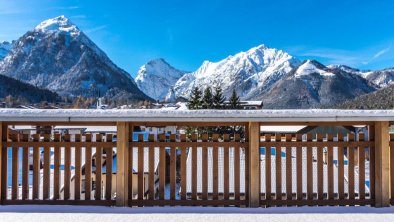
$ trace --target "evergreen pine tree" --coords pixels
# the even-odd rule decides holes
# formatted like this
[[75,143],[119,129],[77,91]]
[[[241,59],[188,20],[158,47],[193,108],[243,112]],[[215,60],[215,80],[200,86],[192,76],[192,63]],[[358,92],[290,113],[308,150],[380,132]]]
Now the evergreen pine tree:
[[216,86],[218,87],[215,87],[215,92],[213,96],[213,108],[217,109],[221,109],[223,106],[224,100],[225,102],[225,97],[223,95],[222,90],[220,86]]
[[189,109],[197,109],[201,108],[201,102],[202,94],[200,90],[196,87],[195,86],[192,90],[188,103],[188,105],[187,103]]
[[213,97],[212,92],[210,88],[211,87],[207,87],[204,92],[204,95],[202,101],[202,108],[205,109],[212,109],[213,107]]
[[229,101],[230,105],[230,108],[233,109],[238,109],[240,105],[240,99],[235,90],[234,88],[233,91]]

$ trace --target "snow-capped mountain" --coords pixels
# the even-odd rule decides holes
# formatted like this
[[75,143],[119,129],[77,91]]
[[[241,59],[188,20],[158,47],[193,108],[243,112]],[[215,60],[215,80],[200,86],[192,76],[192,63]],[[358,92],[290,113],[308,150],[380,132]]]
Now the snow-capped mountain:
[[22,81],[41,88],[45,88],[56,92],[63,96],[85,96],[92,97],[103,96],[110,90],[113,92],[121,92],[128,95],[126,100],[145,100],[150,98],[140,91],[129,74],[115,65],[99,47],[94,43],[74,24],[67,18],[63,16],[59,16],[42,22],[36,27],[17,40],[11,50],[5,58],[0,61],[0,74],[15,78]]
[[11,42],[4,41],[2,42],[0,42],[0,60],[4,59],[8,54],[12,47],[13,43],[14,42],[9,43]]
[[374,84],[380,88],[383,88],[388,86],[394,84],[394,68],[390,68],[386,69],[375,71],[362,72],[361,75],[370,82]]
[[261,97],[257,98],[263,100],[265,108],[317,108],[323,106],[328,106],[341,103],[347,100],[353,99],[359,96],[372,92],[376,90],[369,82],[358,74],[347,72],[340,68],[332,66],[328,67],[314,60],[306,60],[299,66],[290,72],[276,83],[270,90]]
[[244,52],[241,52],[233,56],[230,56],[223,60],[218,62],[205,61],[199,69],[194,72],[186,74],[180,78],[169,92],[166,98],[188,98],[193,87],[196,86],[204,90],[206,87],[221,86],[225,96],[229,97],[234,88],[242,99],[250,99],[258,97],[264,92],[270,89],[272,85],[293,69],[299,65],[300,61],[281,50],[271,48],[261,45]]
[[186,73],[177,69],[176,69],[170,65],[163,59],[158,59],[150,61],[144,65],[140,68],[135,79],[135,81],[140,90],[144,92],[147,95],[156,100],[163,101],[170,89],[176,82],[180,78]]

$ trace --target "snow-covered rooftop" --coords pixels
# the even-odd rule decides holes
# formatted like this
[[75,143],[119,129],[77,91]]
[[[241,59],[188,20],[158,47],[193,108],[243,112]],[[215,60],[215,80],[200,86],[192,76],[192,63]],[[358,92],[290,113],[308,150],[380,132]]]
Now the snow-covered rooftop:
[[104,122],[123,121],[141,121],[150,122],[161,121],[184,122],[242,122],[253,121],[276,122],[287,122],[291,121],[298,122],[320,122],[324,121],[328,122],[341,121],[394,121],[394,110],[347,110],[325,109],[319,109],[269,110],[271,109],[261,110],[172,110],[150,109],[123,109],[101,110],[79,109],[0,109],[0,121],[24,121],[33,122],[46,121],[69,122],[94,121]]

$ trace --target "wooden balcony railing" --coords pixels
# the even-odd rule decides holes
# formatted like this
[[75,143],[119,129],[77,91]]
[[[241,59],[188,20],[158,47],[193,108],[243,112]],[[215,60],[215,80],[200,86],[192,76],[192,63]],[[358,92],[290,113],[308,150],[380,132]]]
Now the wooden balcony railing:
[[[394,135],[388,132],[394,120],[394,111],[363,111],[352,113],[348,111],[293,111],[217,111],[213,112],[185,111],[98,111],[93,110],[29,111],[17,110],[13,113],[0,110],[1,137],[0,168],[0,194],[1,204],[60,204],[138,206],[231,206],[254,207],[311,205],[316,206],[330,205],[345,206],[367,205],[379,207],[394,205]],[[294,132],[274,131],[288,125],[295,125],[321,127],[326,126],[363,126],[361,131],[338,132],[324,131]],[[88,133],[84,131],[77,132],[71,127],[68,132],[55,130],[58,125],[67,126],[100,126],[100,132]],[[32,127],[30,131],[17,130],[23,125],[43,127],[50,130],[38,135]],[[271,132],[262,131],[263,126],[278,126]]]

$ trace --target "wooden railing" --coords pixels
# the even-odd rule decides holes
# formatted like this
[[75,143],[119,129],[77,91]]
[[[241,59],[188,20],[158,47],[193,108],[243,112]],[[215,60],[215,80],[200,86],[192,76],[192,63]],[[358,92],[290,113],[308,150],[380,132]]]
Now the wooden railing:
[[[114,150],[116,143],[112,142],[112,134],[107,134],[105,140],[100,133],[96,135],[88,134],[84,135],[76,134],[72,135],[68,134],[63,135],[57,134],[51,135],[47,134],[43,135],[35,134],[30,135],[26,134],[8,134],[8,140],[3,142],[1,153],[2,158],[1,175],[1,204],[71,204],[102,205],[115,205],[115,200],[112,191],[112,162]],[[106,165],[106,172],[102,172],[102,165]],[[3,132],[8,131],[8,127],[3,127]],[[10,182],[8,178],[12,178]]]
[[279,134],[272,135],[268,134],[264,134],[260,142],[260,147],[264,147],[260,168],[261,168],[261,174],[262,194],[261,205],[265,206],[318,205],[373,205],[375,200],[374,183],[374,141],[368,140],[366,142],[364,134],[349,134],[345,135],[339,134],[335,135],[331,134],[312,134],[287,134],[283,135]]
[[[247,169],[245,165],[248,145],[245,140],[245,135],[238,134],[230,131],[236,127],[244,133],[246,124],[236,125],[232,124],[212,124],[206,123],[201,125],[197,124],[187,124],[186,126],[193,127],[189,131],[176,134],[147,134],[146,136],[139,134],[137,142],[129,140],[129,159],[132,160],[128,168],[133,169],[134,173],[130,172],[128,177],[129,183],[129,206],[178,205],[191,205],[196,206],[217,205],[221,206],[236,205],[247,205],[246,199],[247,187]],[[136,126],[141,127],[137,122],[129,125],[131,133]],[[222,130],[230,132],[220,132],[220,127],[225,128]],[[177,124],[178,129],[183,124]],[[150,127],[146,123],[143,127]]]
[[[138,206],[243,206],[252,207],[321,205],[367,205],[379,207],[394,204],[394,195],[390,194],[390,188],[394,191],[394,136],[388,132],[389,122],[286,122],[148,122],[124,121],[103,123],[93,122],[60,123],[64,125],[79,125],[116,126],[116,135],[111,133],[101,134],[27,134],[10,131],[10,126],[15,124],[32,125],[38,124],[48,126],[61,125],[57,122],[25,122],[2,122],[0,162],[1,169],[0,194],[1,204],[74,204],[97,205]],[[327,133],[265,133],[260,130],[263,125],[312,125],[316,126],[331,125],[345,126],[352,125],[368,125],[368,133],[333,134]],[[171,133],[150,131],[149,127],[163,128],[174,125]],[[146,128],[145,132],[136,132],[141,128]]]

